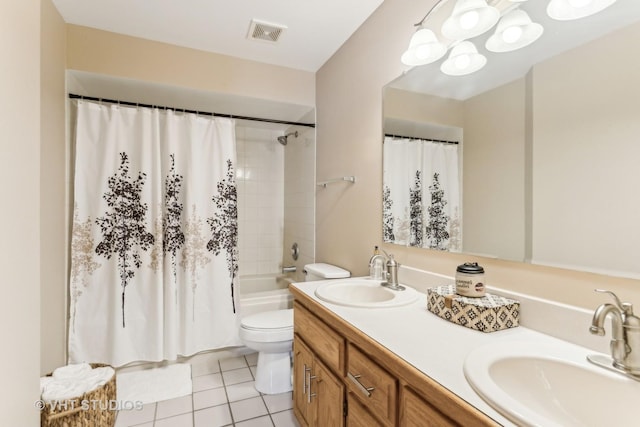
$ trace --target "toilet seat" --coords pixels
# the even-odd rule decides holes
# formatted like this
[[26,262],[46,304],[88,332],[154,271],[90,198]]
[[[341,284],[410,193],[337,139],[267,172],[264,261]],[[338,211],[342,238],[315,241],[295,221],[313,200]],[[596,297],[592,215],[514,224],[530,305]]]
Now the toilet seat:
[[275,310],[254,314],[241,319],[241,334],[243,339],[258,342],[273,342],[293,340],[293,309],[288,309],[284,310]]

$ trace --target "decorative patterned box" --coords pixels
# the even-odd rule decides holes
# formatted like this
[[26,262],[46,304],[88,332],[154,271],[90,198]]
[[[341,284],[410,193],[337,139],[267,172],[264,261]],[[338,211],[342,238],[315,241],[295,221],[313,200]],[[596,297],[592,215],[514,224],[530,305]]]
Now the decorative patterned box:
[[520,303],[518,301],[487,293],[484,297],[479,298],[465,297],[455,294],[455,285],[448,285],[427,289],[427,309],[438,316],[452,322],[466,327],[484,332],[492,332],[519,326]]

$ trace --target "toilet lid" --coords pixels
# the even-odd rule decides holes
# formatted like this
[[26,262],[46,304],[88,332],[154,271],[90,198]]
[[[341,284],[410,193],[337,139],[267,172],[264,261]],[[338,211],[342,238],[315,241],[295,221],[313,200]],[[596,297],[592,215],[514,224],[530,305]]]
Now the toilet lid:
[[282,329],[293,328],[293,309],[286,309],[284,310],[276,310],[258,313],[242,318],[241,325],[243,328],[260,330],[269,329]]

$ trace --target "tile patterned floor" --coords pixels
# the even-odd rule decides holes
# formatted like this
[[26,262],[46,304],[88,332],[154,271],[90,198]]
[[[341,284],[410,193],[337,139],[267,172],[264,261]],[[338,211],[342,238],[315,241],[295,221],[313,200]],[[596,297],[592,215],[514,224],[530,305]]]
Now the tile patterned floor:
[[219,427],[226,426],[249,427],[299,427],[292,410],[292,396],[291,392],[275,395],[264,395],[255,390],[253,385],[257,360],[257,352],[250,355],[221,360],[212,365],[192,370],[193,394],[183,397],[145,405],[141,410],[119,411],[116,420],[116,427]]

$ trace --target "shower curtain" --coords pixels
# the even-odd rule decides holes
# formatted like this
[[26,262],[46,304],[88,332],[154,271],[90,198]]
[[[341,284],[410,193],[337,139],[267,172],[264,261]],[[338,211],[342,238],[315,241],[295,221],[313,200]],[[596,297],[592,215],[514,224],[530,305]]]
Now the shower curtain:
[[383,238],[385,242],[411,246],[458,252],[462,249],[461,211],[461,193],[458,145],[411,138],[392,137],[386,136],[384,140],[383,195]]
[[97,362],[120,366],[130,362],[173,360],[179,355],[190,355],[204,350],[240,345],[235,286],[238,268],[237,199],[234,168],[236,163],[234,122],[230,120],[149,108],[108,105],[80,100],[77,105],[77,116],[75,132],[74,207],[71,243],[69,362]]

